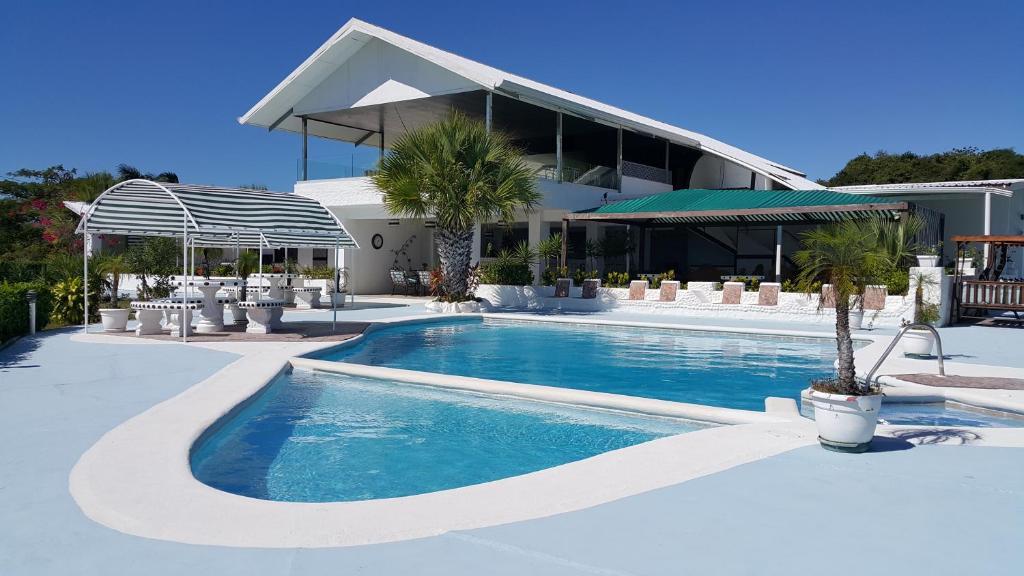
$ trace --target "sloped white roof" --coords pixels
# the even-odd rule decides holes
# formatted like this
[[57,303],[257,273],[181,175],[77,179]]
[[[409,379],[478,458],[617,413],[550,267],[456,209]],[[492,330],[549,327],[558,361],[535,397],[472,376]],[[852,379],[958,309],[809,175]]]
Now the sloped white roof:
[[316,87],[360,48],[374,38],[388,43],[479,84],[483,89],[525,97],[536,102],[612,122],[684,145],[698,148],[716,156],[725,158],[794,189],[807,190],[824,188],[799,171],[755,155],[704,135],[677,127],[488,66],[416,41],[354,18],[349,21],[250,110],[238,119],[241,124],[270,127],[287,115],[294,105]]
[[956,181],[910,183],[841,186],[829,188],[833,190],[858,194],[887,195],[912,194],[940,194],[991,193],[1003,196],[1013,196],[1013,190],[1024,190],[1024,179],[998,179],[994,180]]

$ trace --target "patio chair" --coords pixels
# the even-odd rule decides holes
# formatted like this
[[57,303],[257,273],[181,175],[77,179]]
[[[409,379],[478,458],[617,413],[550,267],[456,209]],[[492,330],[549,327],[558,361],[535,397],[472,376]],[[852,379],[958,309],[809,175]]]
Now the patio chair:
[[415,295],[418,285],[418,281],[415,277],[411,277],[403,270],[394,269],[390,271],[390,276],[392,283],[392,296],[399,292],[405,295]]
[[416,271],[421,295],[429,295],[432,276],[431,270],[420,270]]

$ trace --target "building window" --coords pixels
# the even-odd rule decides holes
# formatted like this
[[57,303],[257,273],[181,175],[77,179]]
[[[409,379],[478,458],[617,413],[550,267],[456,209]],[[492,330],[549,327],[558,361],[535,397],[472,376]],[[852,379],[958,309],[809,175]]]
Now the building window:
[[323,248],[312,249],[312,266],[326,266],[328,263],[328,250]]

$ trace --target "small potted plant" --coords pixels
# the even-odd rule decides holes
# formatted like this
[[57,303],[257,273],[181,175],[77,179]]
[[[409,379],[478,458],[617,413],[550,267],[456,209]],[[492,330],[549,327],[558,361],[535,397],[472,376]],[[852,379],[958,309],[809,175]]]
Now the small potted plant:
[[923,245],[919,248],[916,256],[919,267],[937,267],[942,253],[942,242],[930,245]]
[[[911,279],[914,287],[914,323],[934,325],[941,320],[938,305],[924,300],[925,288],[937,285],[935,281],[930,275],[918,273]],[[904,355],[913,356],[930,356],[934,345],[934,335],[930,330],[910,329],[902,336],[901,341]]]
[[965,276],[974,276],[976,272],[976,268],[980,263],[982,254],[978,249],[972,246],[968,246],[959,259],[957,263],[957,268],[960,273]]
[[831,378],[813,380],[807,393],[813,405],[820,444],[826,449],[844,452],[863,452],[868,449],[875,430],[882,397],[878,386],[857,380],[850,322],[851,300],[859,300],[867,284],[873,280],[873,272],[886,257],[880,249],[875,236],[871,234],[867,224],[856,221],[846,221],[807,231],[802,236],[802,248],[793,257],[800,270],[797,280],[801,290],[808,294],[814,294],[814,288],[824,282],[831,285],[835,298],[835,324],[837,351],[837,374]]
[[120,279],[127,271],[127,265],[123,255],[102,255],[94,258],[97,273],[104,277],[109,277],[110,295],[110,308],[99,308],[102,324],[105,332],[124,332],[127,328],[127,324],[132,309],[118,307]]

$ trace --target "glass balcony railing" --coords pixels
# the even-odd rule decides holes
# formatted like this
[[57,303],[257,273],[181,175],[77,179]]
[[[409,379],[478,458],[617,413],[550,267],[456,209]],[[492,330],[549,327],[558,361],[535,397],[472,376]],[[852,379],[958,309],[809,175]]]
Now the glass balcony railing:
[[[328,157],[326,158],[308,158],[307,163],[307,171],[305,180],[317,180],[358,177],[370,175],[376,171],[377,165],[376,157],[372,160],[359,158]],[[296,161],[296,180],[303,181],[303,162],[301,158]]]

